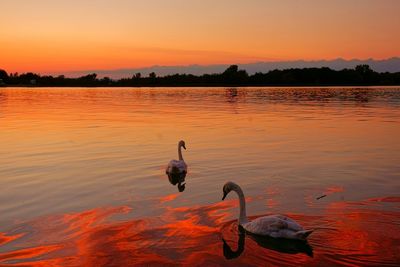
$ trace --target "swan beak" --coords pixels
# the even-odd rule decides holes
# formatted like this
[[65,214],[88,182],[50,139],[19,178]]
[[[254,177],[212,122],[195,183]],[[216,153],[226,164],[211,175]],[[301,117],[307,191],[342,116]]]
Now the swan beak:
[[181,146],[186,150],[186,146],[185,145]]
[[227,193],[224,192],[224,194],[222,200],[222,201],[226,198],[227,194]]

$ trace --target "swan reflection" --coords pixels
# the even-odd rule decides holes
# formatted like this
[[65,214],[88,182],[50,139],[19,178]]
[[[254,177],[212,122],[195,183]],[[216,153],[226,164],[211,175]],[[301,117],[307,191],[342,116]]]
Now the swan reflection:
[[255,235],[245,231],[243,227],[239,225],[238,228],[238,243],[237,248],[234,252],[224,238],[222,238],[223,244],[223,253],[224,257],[228,260],[238,258],[243,252],[245,248],[245,243],[246,235],[251,239],[255,241],[259,246],[267,249],[276,251],[282,253],[291,254],[295,254],[302,253],[308,255],[309,257],[313,257],[313,250],[307,241],[301,240],[297,240],[278,238],[274,238],[267,236],[263,236]]
[[179,192],[183,192],[185,189],[186,184],[185,181],[186,173],[167,173],[169,181],[173,186],[177,186]]
[[236,251],[233,251],[224,238],[222,238],[223,244],[223,253],[225,258],[229,260],[229,259],[233,259],[237,258],[243,253],[245,245],[245,230],[239,224],[238,229],[238,245]]

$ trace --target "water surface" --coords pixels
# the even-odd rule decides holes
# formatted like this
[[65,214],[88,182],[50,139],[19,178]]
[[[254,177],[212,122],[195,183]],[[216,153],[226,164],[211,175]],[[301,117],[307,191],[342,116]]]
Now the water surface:
[[[148,88],[139,89],[35,88],[14,88],[0,89],[0,260],[0,266],[69,266],[190,265],[213,266],[235,265],[250,266],[299,266],[341,265],[346,266],[397,266],[400,261],[400,88]],[[309,238],[308,247],[266,239],[262,244],[248,235],[242,235],[237,226],[238,207],[237,198],[232,194],[222,203],[222,186],[229,180],[239,183],[246,194],[248,214],[254,217],[277,213],[289,215],[308,228],[317,229]],[[184,138],[187,148],[183,156],[190,167],[184,192],[171,184],[164,173],[167,162],[177,157],[177,142]]]

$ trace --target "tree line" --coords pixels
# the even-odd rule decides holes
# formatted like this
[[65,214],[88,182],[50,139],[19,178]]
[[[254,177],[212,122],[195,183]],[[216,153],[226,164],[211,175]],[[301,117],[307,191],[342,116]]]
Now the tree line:
[[400,85],[400,72],[392,73],[387,72],[383,73],[374,72],[368,65],[361,65],[357,66],[353,69],[333,70],[327,67],[319,68],[305,68],[301,69],[297,68],[281,70],[275,70],[264,73],[260,72],[250,75],[244,70],[240,70],[237,65],[232,65],[223,72],[216,74],[206,74],[198,76],[189,74],[179,74],[163,76],[157,76],[154,72],[145,77],[138,73],[132,75],[132,77],[115,80],[108,77],[100,78],[94,73],[76,78],[69,78],[62,75],[54,77],[49,75],[41,75],[29,72],[21,74],[15,73],[8,74],[5,70],[0,70],[0,85],[7,86],[66,87],[143,87],[196,86],[302,86],[343,86],[347,85],[351,86],[360,85]]

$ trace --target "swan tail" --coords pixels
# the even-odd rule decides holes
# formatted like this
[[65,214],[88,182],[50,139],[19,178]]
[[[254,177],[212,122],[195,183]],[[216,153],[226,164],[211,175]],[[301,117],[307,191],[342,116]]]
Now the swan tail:
[[302,230],[304,231],[299,231],[295,233],[295,236],[299,239],[305,240],[313,231],[314,230]]

